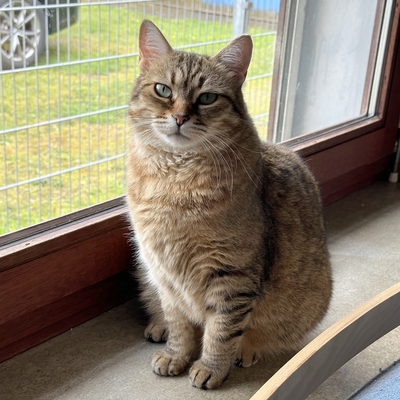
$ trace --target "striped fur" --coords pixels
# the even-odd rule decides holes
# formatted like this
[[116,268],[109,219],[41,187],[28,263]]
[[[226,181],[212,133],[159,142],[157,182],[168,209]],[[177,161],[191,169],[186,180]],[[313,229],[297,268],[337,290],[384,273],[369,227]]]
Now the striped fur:
[[[201,335],[201,354],[190,370],[191,385],[201,388],[216,388],[226,379],[233,364],[248,367],[265,355],[299,349],[305,336],[323,317],[328,307],[331,294],[331,274],[322,218],[318,188],[309,171],[295,154],[281,146],[261,143],[245,106],[241,90],[251,56],[251,39],[247,36],[239,37],[214,57],[174,51],[156,27],[148,20],[142,24],[139,41],[141,73],[134,85],[129,108],[131,131],[127,154],[127,198],[140,266],[138,274],[142,287],[142,297],[151,318],[144,336],[153,341],[167,340],[166,348],[153,356],[152,367],[154,372],[161,375],[181,374],[198,354],[197,332]],[[203,93],[218,94],[214,103],[202,105]],[[156,84],[161,84],[165,93],[172,95],[164,97],[157,93]]]

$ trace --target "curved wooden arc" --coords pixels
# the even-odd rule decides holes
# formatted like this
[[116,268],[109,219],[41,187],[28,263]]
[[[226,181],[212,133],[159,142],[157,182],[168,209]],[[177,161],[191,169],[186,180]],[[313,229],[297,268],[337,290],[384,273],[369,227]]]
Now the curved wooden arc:
[[297,400],[304,399],[323,383],[328,377],[352,358],[375,341],[400,325],[400,281],[399,283],[379,294],[362,305],[334,324],[318,336],[291,359],[256,392],[250,400]]

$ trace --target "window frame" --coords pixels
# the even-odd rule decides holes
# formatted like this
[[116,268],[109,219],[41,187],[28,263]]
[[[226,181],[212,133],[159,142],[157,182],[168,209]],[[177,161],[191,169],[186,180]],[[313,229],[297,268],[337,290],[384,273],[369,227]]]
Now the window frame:
[[[0,247],[0,362],[102,313],[121,303],[137,296],[136,287],[127,285],[130,280],[125,273],[136,265],[132,259],[133,250],[130,241],[130,233],[126,207],[122,200],[116,200],[97,206],[76,214],[73,222],[68,221],[71,216],[58,218],[51,222],[52,228],[27,237],[18,232],[15,240],[8,235],[8,243]],[[373,182],[387,167],[395,145],[400,113],[400,30],[399,26],[400,0],[396,1],[377,116],[367,121],[359,121],[326,133],[322,136],[304,137],[285,143],[305,159],[319,182],[324,203],[328,204]],[[283,38],[278,34],[277,56],[279,57],[279,41]]]
[[[335,126],[285,141],[284,144],[298,152],[303,156],[307,156],[316,153],[358,137],[385,127],[389,104],[390,83],[394,68],[395,62],[395,47],[398,40],[399,24],[399,1],[395,1],[393,7],[391,21],[390,34],[387,43],[387,47],[380,91],[377,101],[377,111],[375,116],[369,117],[361,117],[352,121]],[[275,95],[279,93],[279,86],[281,82],[281,66],[283,58],[283,48],[286,34],[285,29],[287,5],[291,0],[281,0],[281,10],[278,22],[276,49],[273,73],[272,93]],[[270,106],[268,129],[268,140],[272,140],[274,126],[276,122],[277,108],[277,102],[271,101]],[[369,67],[367,76],[367,80],[364,93],[371,84],[373,73]],[[376,45],[372,44],[371,58],[375,52]],[[378,9],[377,14],[381,14],[383,11],[381,5]],[[375,29],[379,26],[375,21]]]

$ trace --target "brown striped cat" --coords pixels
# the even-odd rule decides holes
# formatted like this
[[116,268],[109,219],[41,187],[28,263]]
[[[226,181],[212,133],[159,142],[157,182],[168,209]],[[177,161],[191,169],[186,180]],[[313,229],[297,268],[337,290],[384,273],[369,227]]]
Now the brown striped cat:
[[[233,364],[248,368],[262,357],[300,348],[306,335],[322,318],[327,310],[331,295],[331,274],[317,185],[308,169],[294,153],[284,147],[261,142],[246,108],[241,90],[251,58],[253,40],[247,35],[239,36],[213,57],[173,50],[158,28],[151,21],[144,21],[140,27],[139,46],[141,72],[134,85],[129,106],[129,117],[131,128],[127,154],[127,199],[138,255],[139,277],[143,291],[142,297],[151,318],[144,335],[151,341],[167,341],[165,349],[155,353],[151,367],[156,374],[173,376],[183,373],[193,361],[189,374],[192,385],[204,389],[217,388],[226,379]],[[200,356],[196,362],[192,359],[197,355],[196,330],[201,332]]]

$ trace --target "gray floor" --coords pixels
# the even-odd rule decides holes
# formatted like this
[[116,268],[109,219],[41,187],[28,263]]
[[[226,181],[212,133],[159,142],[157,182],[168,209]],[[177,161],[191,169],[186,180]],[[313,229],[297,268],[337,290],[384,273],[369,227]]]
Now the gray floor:
[[[249,399],[257,390],[283,363],[284,359],[260,363],[248,369],[234,368],[227,382],[217,391],[202,391],[190,387],[187,374],[174,378],[161,378],[152,373],[150,367],[151,354],[160,346],[146,342],[142,337],[143,323],[136,316],[134,304],[129,303],[100,316],[12,359],[0,364],[0,400],[46,399],[51,400],[112,400],[203,399]],[[330,311],[313,336],[320,332],[368,299],[400,281],[400,185],[381,182],[329,206],[325,209],[329,243],[334,273],[335,289]],[[349,362],[326,381],[309,399],[316,400],[345,399],[379,373],[400,358],[400,329],[397,328]]]

